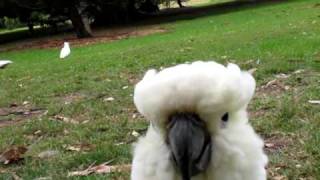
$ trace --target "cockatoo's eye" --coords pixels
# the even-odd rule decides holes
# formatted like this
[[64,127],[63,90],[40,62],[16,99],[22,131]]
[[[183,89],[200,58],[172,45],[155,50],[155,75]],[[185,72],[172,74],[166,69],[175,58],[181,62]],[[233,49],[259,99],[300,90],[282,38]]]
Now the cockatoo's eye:
[[229,119],[228,115],[229,117],[228,113],[226,113],[222,116],[221,120],[222,122],[221,123],[221,127],[224,128],[225,128]]
[[221,118],[223,122],[227,122],[229,118],[228,115],[228,113],[226,113],[221,117],[223,118]]

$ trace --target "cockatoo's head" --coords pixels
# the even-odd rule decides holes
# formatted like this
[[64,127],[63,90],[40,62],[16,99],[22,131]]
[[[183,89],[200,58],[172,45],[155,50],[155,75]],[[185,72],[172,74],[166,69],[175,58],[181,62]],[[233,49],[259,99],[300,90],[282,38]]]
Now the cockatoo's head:
[[64,42],[64,47],[68,47],[69,46],[69,42]]
[[140,113],[146,117],[161,136],[166,139],[168,146],[172,152],[173,159],[181,173],[183,179],[187,179],[192,176],[206,169],[210,161],[211,151],[214,151],[215,143],[212,137],[219,136],[220,131],[229,126],[235,126],[240,123],[246,123],[246,108],[254,93],[255,87],[255,81],[250,73],[241,71],[237,65],[233,64],[226,66],[213,62],[195,62],[191,64],[183,64],[168,68],[158,72],[154,70],[149,70],[141,81],[136,85],[134,95],[134,101],[136,106]]

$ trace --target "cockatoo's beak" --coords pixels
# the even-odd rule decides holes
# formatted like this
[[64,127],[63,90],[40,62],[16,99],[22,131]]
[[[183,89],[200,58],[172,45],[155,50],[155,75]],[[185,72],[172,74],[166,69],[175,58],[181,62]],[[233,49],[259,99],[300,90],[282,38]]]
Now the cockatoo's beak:
[[180,171],[183,180],[190,180],[192,176],[196,175],[201,172],[207,169],[211,158],[212,148],[212,144],[211,137],[206,127],[205,122],[200,119],[198,115],[190,113],[178,113],[170,116],[168,126],[167,142],[170,148],[172,153],[172,157],[177,167]]

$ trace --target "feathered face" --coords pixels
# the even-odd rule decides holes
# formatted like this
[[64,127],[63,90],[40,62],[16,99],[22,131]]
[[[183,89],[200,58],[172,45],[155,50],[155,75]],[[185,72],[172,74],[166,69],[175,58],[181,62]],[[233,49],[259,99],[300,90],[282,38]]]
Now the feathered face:
[[226,67],[214,62],[197,62],[190,64],[184,64],[165,69],[157,73],[154,69],[147,72],[142,81],[138,83],[135,89],[134,101],[138,109],[151,123],[161,136],[162,135],[172,152],[172,158],[180,171],[183,179],[188,179],[192,176],[206,169],[209,163],[211,154],[214,149],[213,137],[219,134],[223,129],[238,123],[245,123],[247,120],[245,110],[254,92],[255,86],[255,82],[252,76],[246,72],[242,72],[237,65],[230,64]]

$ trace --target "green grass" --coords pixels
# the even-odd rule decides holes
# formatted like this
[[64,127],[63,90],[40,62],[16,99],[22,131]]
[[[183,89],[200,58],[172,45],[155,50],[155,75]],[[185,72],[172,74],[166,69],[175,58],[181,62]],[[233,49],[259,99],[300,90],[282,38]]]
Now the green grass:
[[[276,74],[282,73],[291,74],[289,78],[280,81],[285,85],[290,86],[289,90],[272,91],[259,89],[250,106],[250,111],[263,113],[250,119],[258,133],[267,139],[282,139],[280,148],[269,153],[270,162],[269,167],[270,176],[284,176],[290,179],[308,178],[313,179],[320,179],[320,116],[319,105],[312,105],[307,102],[311,99],[320,99],[320,7],[315,5],[317,0],[295,0],[287,2],[240,6],[214,10],[206,16],[184,19],[180,15],[177,22],[160,24],[169,32],[140,37],[131,38],[110,43],[104,43],[81,47],[73,47],[71,56],[64,60],[58,60],[59,49],[33,49],[0,53],[0,59],[11,59],[15,63],[0,71],[0,107],[7,107],[14,103],[19,105],[26,101],[30,102],[29,106],[45,108],[49,112],[41,117],[35,117],[16,125],[0,129],[0,151],[12,145],[32,145],[22,164],[0,165],[0,169],[15,172],[26,180],[41,177],[52,177],[52,179],[66,179],[69,171],[84,169],[94,162],[97,164],[114,159],[113,164],[123,164],[131,162],[131,143],[115,146],[118,142],[130,142],[135,139],[129,134],[134,130],[146,128],[148,124],[140,117],[133,120],[132,116],[135,111],[131,96],[135,84],[147,69],[165,67],[188,61],[213,59],[222,63],[233,62],[240,64],[244,68],[258,67],[256,74],[258,88],[273,79]],[[97,146],[88,152],[69,152],[63,146],[76,143],[89,143]],[[129,178],[127,173],[106,175],[91,175],[80,179]],[[84,124],[71,124],[52,119],[55,113],[81,122],[90,121]],[[59,150],[58,155],[48,159],[38,159],[37,154],[47,150]],[[80,97],[72,99],[70,103],[64,103],[72,94]],[[0,179],[8,179],[11,174],[0,174]],[[115,101],[109,102],[102,101],[108,97],[114,97]],[[292,74],[297,69],[304,69],[304,73]],[[33,135],[37,130],[41,130],[41,134]],[[130,86],[124,90],[122,86]],[[255,63],[259,58],[260,64]],[[250,59],[254,63],[247,63]]]

